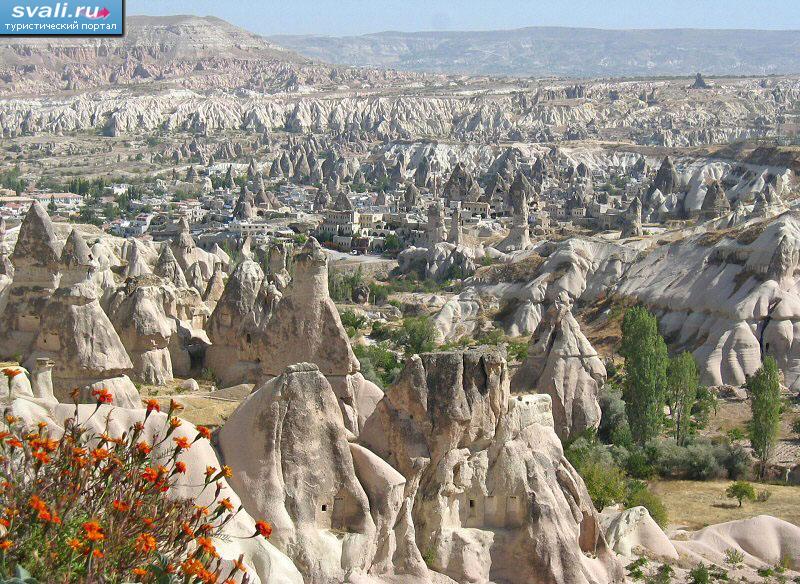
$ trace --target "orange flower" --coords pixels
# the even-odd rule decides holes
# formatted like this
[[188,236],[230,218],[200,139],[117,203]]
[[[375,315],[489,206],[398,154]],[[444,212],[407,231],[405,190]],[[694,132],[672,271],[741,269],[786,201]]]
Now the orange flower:
[[217,472],[216,468],[212,466],[207,466],[205,471],[205,475],[209,480],[211,476],[212,476]]
[[112,504],[115,510],[119,512],[126,512],[130,510],[130,504],[120,500],[114,500]]
[[147,570],[140,568],[134,568],[132,571],[133,575],[138,576],[136,577],[142,578],[146,577],[148,573]]
[[169,422],[170,423],[170,427],[173,429],[180,427],[182,422],[179,418],[171,418]]
[[76,552],[80,552],[83,547],[83,543],[77,539],[73,538],[72,538],[67,541],[67,545]]
[[5,540],[0,541],[0,550],[5,551],[11,548],[13,544],[12,540],[7,539],[3,539]]
[[33,453],[33,457],[43,464],[47,464],[47,463],[51,462],[51,458],[49,457],[47,453],[41,451],[37,451]]
[[141,441],[136,444],[136,450],[141,454],[146,456],[152,451],[152,447],[145,441]]
[[160,406],[157,400],[153,399],[150,399],[145,402],[146,408],[146,414],[149,415],[153,411],[160,412]]
[[102,559],[104,556],[103,552],[97,549],[96,549],[92,551],[92,553],[93,557],[97,559]]
[[189,576],[193,576],[197,575],[204,570],[203,564],[195,558],[189,558],[181,564],[181,569],[185,575]]
[[146,481],[151,482],[155,482],[159,477],[159,473],[157,469],[151,467],[147,467],[143,472],[142,476]]
[[2,373],[10,380],[19,375],[22,374],[22,370],[18,369],[8,368],[3,368]]
[[186,472],[187,468],[185,463],[181,461],[176,461],[175,464],[175,472],[182,474]]
[[10,414],[8,414],[5,416],[7,423],[12,424],[18,421],[18,418]]
[[5,528],[9,528],[10,526],[10,520],[5,518],[0,518],[0,525],[1,525]]
[[225,477],[226,478],[231,478],[232,476],[232,470],[230,466],[224,465],[223,464],[221,471],[221,475]]
[[221,500],[219,504],[231,513],[233,510],[233,505],[230,500],[230,498],[225,498]]
[[179,412],[183,410],[184,406],[178,402],[174,400],[170,400],[170,412]]
[[272,533],[272,526],[268,522],[262,521],[256,521],[256,533],[253,535],[260,535],[268,539],[269,539]]
[[210,539],[206,537],[200,537],[196,540],[199,548],[210,555],[215,556],[216,554],[216,550]]
[[32,495],[29,500],[29,506],[33,509],[40,512],[47,509],[46,504],[36,495]]
[[157,545],[156,539],[152,535],[147,533],[143,533],[138,536],[135,541],[135,548],[139,553],[147,554],[155,550]]
[[96,464],[105,459],[109,457],[110,453],[107,449],[103,448],[96,448],[90,452],[95,464]]
[[10,438],[5,442],[12,448],[20,448],[24,445],[21,441],[16,438]]
[[195,533],[194,531],[191,527],[188,522],[183,522],[181,525],[181,531],[186,535],[191,538],[195,537]]
[[96,389],[91,392],[93,396],[95,396],[98,404],[109,404],[113,402],[113,395],[105,388],[99,388],[101,389]]
[[155,521],[153,518],[146,517],[142,519],[142,522],[146,527],[151,528],[153,525]]
[[103,529],[98,522],[94,521],[85,522],[82,526],[86,534],[85,538],[91,541],[100,541],[104,539],[105,535]]
[[179,450],[189,449],[191,445],[190,444],[187,437],[183,436],[179,437],[172,438],[176,445],[176,448]]
[[209,440],[211,439],[212,433],[210,429],[204,426],[198,426],[197,428],[198,436],[206,439]]

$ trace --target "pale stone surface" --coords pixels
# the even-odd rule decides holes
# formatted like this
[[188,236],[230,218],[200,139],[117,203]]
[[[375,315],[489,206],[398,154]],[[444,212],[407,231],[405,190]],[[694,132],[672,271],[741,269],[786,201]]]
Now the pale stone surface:
[[417,530],[417,546],[433,559],[433,568],[458,581],[563,582],[621,583],[624,573],[604,540],[599,522],[582,481],[565,459],[548,410],[549,396],[528,400],[509,399],[509,382],[505,359],[494,350],[479,349],[456,353],[427,354],[410,358],[398,382],[390,388],[365,426],[359,441],[388,461],[407,478],[407,494],[415,499],[412,514]]
[[546,393],[552,397],[556,431],[562,440],[567,440],[591,428],[597,428],[600,422],[599,392],[605,382],[606,370],[597,353],[583,334],[571,311],[571,302],[565,293],[550,306],[532,337],[527,358],[515,374],[512,384],[513,391]]
[[680,558],[674,546],[652,518],[645,507],[634,507],[621,511],[616,511],[612,509],[604,510],[600,517],[604,532],[609,545],[616,552],[626,557],[630,557],[642,555],[664,561],[670,560],[675,561]]
[[[219,444],[225,460],[234,470],[233,484],[249,513],[270,518],[274,527],[273,540],[276,546],[290,556],[309,582],[340,582],[347,573],[393,568],[387,561],[397,549],[393,532],[402,501],[403,478],[383,461],[365,451],[351,448],[336,396],[326,379],[315,365],[300,364],[288,367],[285,372],[257,389],[240,405],[220,431]],[[410,556],[394,563],[394,569],[405,564],[417,565]]]

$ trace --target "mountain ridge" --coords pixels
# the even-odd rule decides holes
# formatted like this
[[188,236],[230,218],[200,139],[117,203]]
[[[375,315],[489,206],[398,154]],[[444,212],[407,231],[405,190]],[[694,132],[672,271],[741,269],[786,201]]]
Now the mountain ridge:
[[682,28],[670,29],[613,29],[566,27],[526,27],[507,30],[472,31],[421,31],[417,32],[387,31],[354,36],[296,35],[271,35],[266,39],[310,58],[343,65],[390,68],[419,72],[458,74],[523,76],[596,77],[685,76],[700,71],[712,75],[800,74],[800,30],[715,29]]

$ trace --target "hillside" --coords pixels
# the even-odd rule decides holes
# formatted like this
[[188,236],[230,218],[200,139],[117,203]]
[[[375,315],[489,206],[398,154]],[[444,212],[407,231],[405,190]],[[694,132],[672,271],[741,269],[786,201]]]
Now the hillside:
[[388,32],[346,37],[310,36],[273,36],[269,40],[309,57],[339,64],[385,67],[424,72],[496,75],[588,77],[649,76],[682,76],[701,71],[709,75],[752,75],[800,73],[800,31],[670,29],[654,30],[612,30],[542,27],[512,30],[464,32]]

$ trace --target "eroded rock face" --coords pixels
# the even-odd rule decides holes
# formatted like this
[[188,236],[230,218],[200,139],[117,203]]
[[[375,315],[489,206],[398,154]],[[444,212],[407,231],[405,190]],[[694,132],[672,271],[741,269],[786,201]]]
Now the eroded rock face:
[[433,559],[433,568],[460,582],[503,581],[517,583],[604,583],[624,581],[622,569],[608,548],[583,482],[564,457],[560,441],[553,430],[547,395],[509,400],[509,380],[505,359],[497,350],[477,349],[463,352],[426,354],[410,358],[397,383],[389,389],[362,431],[361,442],[387,460],[407,478],[406,493],[415,500],[412,511],[419,548]]
[[96,288],[91,278],[95,264],[86,244],[73,230],[61,255],[62,284],[47,301],[29,359],[48,358],[54,360],[53,381],[57,397],[65,401],[71,389],[93,384],[107,379],[121,377],[131,373],[133,365],[116,331],[99,303]]
[[326,376],[344,376],[358,373],[360,366],[351,347],[337,310],[329,295],[328,284],[327,256],[316,239],[310,238],[295,259],[294,279],[284,294],[265,326],[258,350],[261,373],[273,376],[279,375],[287,366],[302,361],[314,362]]
[[55,235],[52,224],[44,208],[37,202],[31,206],[21,226],[14,250],[10,257],[14,267],[14,275],[11,284],[7,286],[5,308],[0,315],[0,357],[10,359],[16,356],[28,357],[40,326],[41,317],[49,298],[58,286],[60,278],[60,263],[61,246]]
[[[290,557],[309,583],[343,582],[349,574],[410,568],[412,573],[423,575],[426,571],[416,548],[398,544],[394,533],[396,526],[404,524],[400,515],[405,480],[386,463],[365,449],[350,444],[336,395],[316,365],[300,364],[291,366],[251,394],[232,415],[220,432],[219,443],[225,462],[233,468],[232,486],[240,494],[246,510],[253,515],[270,518],[274,529],[271,542]],[[399,552],[401,557],[392,559]]]
[[217,302],[206,327],[212,345],[206,353],[206,363],[222,381],[224,385],[230,385],[249,380],[255,377],[259,368],[255,351],[253,330],[246,330],[248,324],[254,322],[253,312],[257,310],[256,301],[264,279],[263,272],[256,262],[245,260],[235,270],[227,282],[221,296]]
[[606,370],[597,353],[583,334],[571,311],[571,302],[565,293],[549,307],[533,335],[527,359],[515,374],[512,385],[516,392],[534,391],[547,394],[552,398],[555,429],[561,439],[566,440],[599,425],[601,414],[598,399],[599,392],[605,382]]
[[110,302],[109,313],[124,345],[129,354],[134,365],[134,376],[145,383],[157,385],[165,384],[173,379],[173,367],[168,346],[173,332],[173,324],[165,311],[165,306],[174,305],[176,300],[170,289],[162,285],[160,280],[151,276],[143,276],[129,279]]

